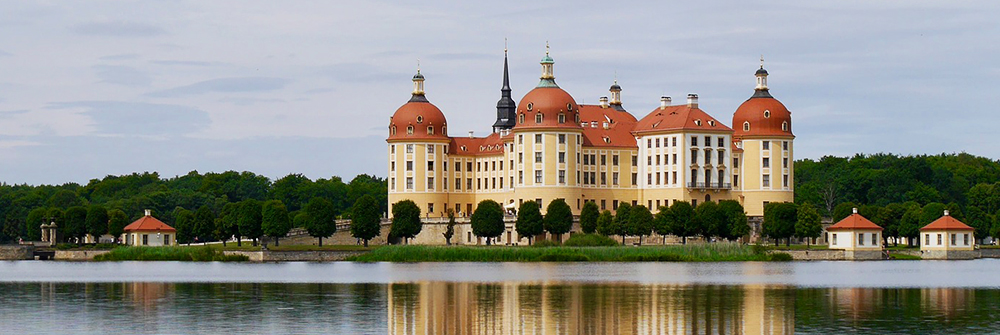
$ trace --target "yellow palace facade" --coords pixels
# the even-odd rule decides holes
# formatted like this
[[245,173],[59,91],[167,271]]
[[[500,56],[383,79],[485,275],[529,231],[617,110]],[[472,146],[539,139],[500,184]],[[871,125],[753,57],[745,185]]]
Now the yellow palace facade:
[[470,215],[481,200],[491,199],[512,210],[529,199],[539,202],[543,210],[554,199],[564,199],[577,215],[586,201],[594,201],[601,209],[615,210],[621,202],[647,206],[654,212],[677,201],[686,201],[696,205],[702,201],[740,200],[750,217],[760,217],[767,202],[789,202],[793,200],[793,140],[790,111],[769,93],[766,72],[762,66],[755,74],[757,81],[754,94],[735,111],[731,120],[732,128],[699,108],[697,94],[689,94],[684,102],[676,104],[668,97],[661,97],[659,105],[638,119],[621,105],[621,88],[616,82],[596,106],[580,104],[555,83],[554,62],[547,51],[541,62],[540,84],[515,103],[510,94],[507,60],[505,56],[503,85],[492,134],[484,137],[450,136],[445,114],[427,99],[424,89],[424,77],[419,70],[413,78],[414,88],[411,98],[392,115],[388,128],[389,206],[402,200],[413,200],[426,217],[443,217],[449,208],[462,217]]

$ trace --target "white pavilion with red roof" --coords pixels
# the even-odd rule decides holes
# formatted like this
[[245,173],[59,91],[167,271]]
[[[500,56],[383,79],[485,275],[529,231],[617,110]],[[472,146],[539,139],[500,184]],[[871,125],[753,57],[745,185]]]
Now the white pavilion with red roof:
[[945,210],[943,216],[920,229],[921,245],[921,256],[925,259],[972,259],[980,256],[974,245],[974,235],[975,229],[950,216],[949,211]]
[[845,253],[845,258],[850,260],[873,259],[882,259],[882,234],[883,228],[875,224],[858,213],[856,208],[853,208],[853,214],[827,228],[829,235],[828,239],[829,245],[829,249],[842,249]]
[[123,240],[126,245],[135,246],[165,246],[176,245],[176,229],[162,222],[151,215],[151,210],[145,210],[145,215],[141,218],[130,224],[124,228]]

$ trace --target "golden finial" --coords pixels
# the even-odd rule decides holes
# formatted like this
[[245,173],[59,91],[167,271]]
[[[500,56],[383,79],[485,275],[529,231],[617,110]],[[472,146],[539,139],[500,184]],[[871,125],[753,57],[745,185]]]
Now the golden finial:
[[550,49],[549,45],[549,41],[546,41],[546,54],[548,57],[549,53],[549,49]]
[[761,53],[760,60],[760,68],[763,69],[764,59],[763,55]]

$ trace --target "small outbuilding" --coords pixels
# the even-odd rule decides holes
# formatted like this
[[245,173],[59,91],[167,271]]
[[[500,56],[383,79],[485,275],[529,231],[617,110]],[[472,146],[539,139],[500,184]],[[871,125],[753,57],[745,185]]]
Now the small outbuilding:
[[176,245],[176,229],[151,216],[151,210],[145,210],[145,215],[141,218],[125,227],[123,239],[126,245],[135,246],[165,246]]
[[882,235],[883,228],[875,224],[858,213],[856,208],[853,208],[853,214],[827,228],[829,249],[839,249],[844,250],[846,260],[874,260],[883,259],[883,254]]
[[978,250],[975,249],[975,244],[974,233],[975,229],[950,216],[947,209],[942,217],[927,225],[920,229],[921,254],[923,259],[974,259],[980,256]]

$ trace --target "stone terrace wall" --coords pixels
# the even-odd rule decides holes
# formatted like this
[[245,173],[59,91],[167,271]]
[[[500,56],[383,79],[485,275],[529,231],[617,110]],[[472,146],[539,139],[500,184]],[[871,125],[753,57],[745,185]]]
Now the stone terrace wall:
[[368,251],[223,251],[227,255],[243,255],[248,257],[250,261],[257,262],[290,262],[294,261],[315,262],[325,262],[342,261],[349,257],[359,255]]
[[982,258],[1000,258],[1000,249],[994,248],[980,248],[979,251],[981,255]]
[[34,247],[32,246],[13,245],[11,246],[0,246],[0,260],[30,260],[34,259]]
[[777,252],[782,252],[790,254],[794,260],[846,260],[844,250],[782,250]]
[[108,253],[111,250],[55,250],[54,260],[73,261],[92,261],[95,256]]

